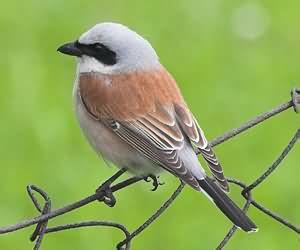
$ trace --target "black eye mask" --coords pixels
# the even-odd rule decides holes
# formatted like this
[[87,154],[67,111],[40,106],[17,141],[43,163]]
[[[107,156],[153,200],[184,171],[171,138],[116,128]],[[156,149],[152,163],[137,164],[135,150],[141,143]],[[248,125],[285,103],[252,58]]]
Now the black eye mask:
[[106,65],[113,65],[117,63],[116,54],[116,53],[104,45],[100,43],[88,44],[82,44],[77,41],[74,44],[82,53],[84,55],[90,56],[95,58],[96,59],[100,62]]

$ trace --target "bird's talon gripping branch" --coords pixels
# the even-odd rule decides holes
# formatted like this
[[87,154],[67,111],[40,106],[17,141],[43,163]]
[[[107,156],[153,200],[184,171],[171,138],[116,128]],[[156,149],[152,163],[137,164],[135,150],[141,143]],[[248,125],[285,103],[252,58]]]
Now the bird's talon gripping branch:
[[116,203],[116,198],[115,198],[111,189],[111,184],[118,178],[126,172],[126,168],[123,168],[120,170],[110,178],[98,187],[95,192],[98,194],[99,194],[100,198],[98,198],[98,201],[103,202],[110,207],[113,207]]
[[159,182],[159,176],[156,176],[151,174],[149,175],[143,179],[147,182],[151,182],[152,180],[153,188],[152,187],[151,191],[156,191],[158,187],[158,186],[163,185],[165,184],[163,182]]
[[300,113],[300,89],[295,88],[294,87],[291,91],[292,100],[294,109],[296,113]]
[[144,177],[144,181],[149,182],[151,181],[150,176],[146,176],[148,177]]
[[96,189],[96,193],[102,194],[99,196],[101,196],[98,200],[99,202],[103,202],[110,207],[113,207],[116,203],[116,198],[114,196],[110,186],[112,184],[110,183],[105,182],[105,183],[100,186],[100,187]]

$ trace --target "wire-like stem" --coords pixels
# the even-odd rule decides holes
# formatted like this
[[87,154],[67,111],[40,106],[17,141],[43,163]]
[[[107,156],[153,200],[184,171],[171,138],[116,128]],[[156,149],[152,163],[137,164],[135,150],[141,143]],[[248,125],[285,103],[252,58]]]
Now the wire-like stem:
[[[35,217],[32,219],[26,220],[16,224],[0,228],[0,234],[3,234],[15,231],[38,223],[44,221],[48,220],[71,211],[84,206],[99,199],[103,198],[104,194],[102,193],[96,193],[78,201],[70,204],[58,209],[54,210],[51,212],[47,214],[42,215]],[[135,177],[126,181],[120,182],[122,183],[117,184],[110,189],[114,192],[115,192],[133,184],[139,181],[143,180],[143,178]]]
[[[251,195],[251,191],[264,181],[265,179],[269,177],[271,173],[275,171],[279,165],[284,159],[292,149],[300,138],[300,128],[292,138],[281,154],[277,158],[271,166],[260,176],[248,186],[242,182],[238,180],[232,178],[228,178],[228,182],[233,183],[239,186],[243,189],[241,193],[246,200],[243,210],[247,212],[250,205],[251,204],[265,214],[276,220],[283,225],[289,228],[299,234],[300,232],[300,228],[263,206],[254,200]],[[233,226],[225,236],[216,249],[221,250],[229,241],[236,231],[238,227]]]
[[148,219],[132,233],[131,232],[130,239],[126,239],[118,244],[118,248],[122,247],[125,243],[126,244],[143,231],[153,223],[173,202],[181,192],[183,189],[185,185],[182,181],[179,186],[177,188],[173,193],[169,199],[165,201],[163,205]]
[[71,229],[76,229],[84,227],[91,227],[100,226],[111,227],[116,228],[120,230],[124,233],[126,242],[123,244],[126,244],[125,250],[128,250],[130,247],[130,241],[131,237],[130,233],[126,228],[126,227],[118,223],[103,221],[88,221],[84,222],[70,224],[67,224],[65,225],[48,228],[45,233],[47,234],[49,233],[53,233]]
[[300,137],[300,128],[295,134],[292,139],[285,148],[281,154],[267,170],[258,178],[250,185],[246,188],[244,189],[243,193],[246,193],[253,189],[262,183],[279,165],[289,153],[292,149]]
[[213,147],[218,145],[240,134],[266,120],[290,108],[293,106],[293,103],[294,102],[290,101],[285,103],[267,112],[263,113],[243,124],[239,127],[231,130],[216,138],[211,141],[210,140],[210,145]]

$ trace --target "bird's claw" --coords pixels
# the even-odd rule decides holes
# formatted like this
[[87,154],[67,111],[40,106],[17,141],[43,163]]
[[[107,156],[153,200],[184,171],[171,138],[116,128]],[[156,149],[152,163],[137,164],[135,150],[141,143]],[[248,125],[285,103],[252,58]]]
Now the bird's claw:
[[100,202],[104,202],[107,206],[112,207],[114,207],[116,203],[116,198],[114,196],[110,186],[111,184],[110,182],[106,182],[101,185],[101,186],[97,188],[95,192],[97,193],[101,193],[100,198],[97,200]]
[[157,179],[159,179],[159,176],[155,177],[157,176],[151,174],[151,175],[146,176],[144,179],[146,182],[151,182],[152,180],[153,188],[152,187],[151,191],[156,191],[158,187],[158,186],[163,185],[164,185],[164,182],[161,182]]
[[98,201],[103,202],[110,207],[113,207],[116,203],[116,199],[113,194],[113,192],[111,188],[112,183],[127,171],[126,168],[127,167],[125,167],[121,169],[116,173],[112,176],[106,181],[97,188],[95,192],[99,195]]

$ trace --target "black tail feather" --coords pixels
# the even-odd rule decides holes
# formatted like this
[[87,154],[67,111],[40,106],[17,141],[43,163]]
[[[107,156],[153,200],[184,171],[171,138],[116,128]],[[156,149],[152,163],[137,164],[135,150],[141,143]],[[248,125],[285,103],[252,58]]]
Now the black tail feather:
[[238,206],[223,192],[213,180],[208,177],[204,178],[206,179],[198,180],[200,186],[207,194],[213,201],[220,210],[238,227],[242,229],[247,232],[254,232],[258,230],[256,226]]

